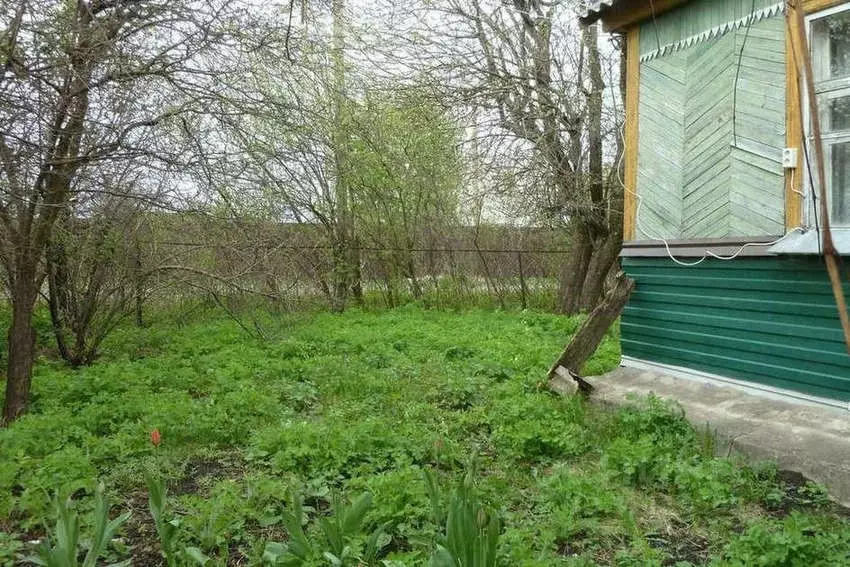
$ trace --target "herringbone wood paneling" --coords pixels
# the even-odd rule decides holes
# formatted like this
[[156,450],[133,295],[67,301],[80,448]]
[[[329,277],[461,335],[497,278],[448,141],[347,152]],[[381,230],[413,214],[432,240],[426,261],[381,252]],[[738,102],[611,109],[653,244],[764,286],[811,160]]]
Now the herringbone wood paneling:
[[747,34],[746,27],[669,55],[645,62],[641,65],[638,191],[641,203],[638,221],[638,237],[697,238],[732,236],[754,236],[782,234],[784,225],[784,195],[781,153],[785,138],[784,110],[785,50],[783,18],[774,17],[755,24]]

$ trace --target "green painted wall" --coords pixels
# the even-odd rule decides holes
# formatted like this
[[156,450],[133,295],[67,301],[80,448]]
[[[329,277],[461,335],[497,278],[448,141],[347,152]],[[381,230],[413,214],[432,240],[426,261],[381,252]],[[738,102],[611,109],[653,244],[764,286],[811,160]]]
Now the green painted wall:
[[683,163],[685,102],[688,88],[686,80],[687,54],[679,53],[642,64],[639,100],[639,128],[638,189],[641,205],[638,212],[641,225],[647,227],[647,231],[656,236],[673,237],[680,234],[683,212],[682,171]]
[[[639,201],[637,238],[708,238],[713,237],[779,235],[784,233],[784,188],[781,154],[785,141],[785,51],[784,18],[780,15],[764,19],[752,25],[749,31],[742,27],[642,63],[639,100],[638,192]],[[641,35],[641,44],[654,38],[646,29]]]
[[699,35],[704,32],[747,17],[753,8],[757,11],[778,4],[778,0],[692,0],[687,5],[667,12],[654,19],[648,19],[641,26],[640,34],[641,40],[641,56],[664,46]]
[[[637,286],[624,312],[621,325],[623,354],[639,359],[690,368],[715,374],[844,401],[850,401],[850,357],[845,350],[841,328],[828,279],[821,260],[807,257],[769,257],[765,258],[743,258],[732,261],[708,260],[695,267],[681,267],[666,258],[623,258],[624,269],[636,282]],[[844,292],[850,295],[850,284]]]

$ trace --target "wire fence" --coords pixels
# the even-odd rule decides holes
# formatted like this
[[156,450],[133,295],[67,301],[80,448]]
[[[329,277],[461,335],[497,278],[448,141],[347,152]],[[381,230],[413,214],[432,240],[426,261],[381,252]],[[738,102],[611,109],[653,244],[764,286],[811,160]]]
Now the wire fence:
[[[414,300],[435,307],[487,306],[549,309],[554,306],[558,275],[567,251],[562,234],[555,231],[500,228],[485,232],[468,230],[451,235],[430,236],[430,245],[391,246],[359,245],[354,249],[359,274],[354,279],[360,295],[352,290],[349,303],[395,307]],[[168,280],[158,279],[165,298],[211,291],[232,298],[257,294],[283,305],[297,305],[313,302],[334,303],[334,248],[317,234],[303,231],[282,236],[245,234],[242,238],[170,238],[142,241],[150,257],[147,263],[183,267],[169,272]]]

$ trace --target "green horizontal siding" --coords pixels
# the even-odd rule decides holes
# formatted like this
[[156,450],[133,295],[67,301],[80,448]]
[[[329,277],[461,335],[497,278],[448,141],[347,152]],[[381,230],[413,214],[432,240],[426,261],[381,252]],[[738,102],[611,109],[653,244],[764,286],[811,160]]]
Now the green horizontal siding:
[[[818,258],[773,257],[769,258],[745,258],[728,261],[710,259],[695,267],[680,266],[665,258],[623,258],[624,269],[638,284],[622,316],[622,342],[624,355],[644,360],[679,366],[761,384],[844,401],[850,401],[850,357],[847,353],[835,303],[823,262]],[[844,290],[850,297],[850,284]]]

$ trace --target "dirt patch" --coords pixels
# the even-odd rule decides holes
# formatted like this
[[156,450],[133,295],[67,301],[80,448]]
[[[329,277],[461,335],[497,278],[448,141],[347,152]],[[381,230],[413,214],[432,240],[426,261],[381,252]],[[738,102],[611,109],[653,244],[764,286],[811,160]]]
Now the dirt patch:
[[708,539],[692,533],[684,529],[677,529],[665,534],[647,534],[645,538],[650,546],[663,552],[667,557],[662,561],[662,565],[671,566],[683,562],[695,565],[702,565],[708,563],[710,555]]
[[[131,512],[131,517],[124,526],[125,544],[129,547],[134,567],[150,567],[164,565],[159,539],[153,519],[150,513],[147,490],[141,490],[132,493],[126,502],[127,509]],[[169,498],[187,494],[202,493],[218,481],[227,478],[241,477],[244,473],[244,460],[238,454],[227,454],[209,458],[196,458],[188,460],[183,466],[183,475],[179,480],[169,483]],[[248,565],[248,558],[235,545],[230,548],[226,565],[233,566]]]
[[837,515],[850,518],[850,509],[830,500],[822,488],[799,472],[787,470],[779,470],[776,478],[781,484],[783,492],[782,498],[777,502],[765,505],[766,512],[775,517],[780,518],[787,517],[793,510],[811,510],[816,509],[833,513]]
[[227,478],[234,478],[241,477],[244,473],[244,462],[240,455],[225,455],[215,458],[197,458],[189,460],[184,466],[182,478],[170,487],[170,492],[177,496],[192,493],[198,493],[208,488],[217,481]]
[[131,550],[132,561],[133,567],[149,567],[163,565],[163,560],[155,525],[149,510],[147,492],[135,492],[127,501],[127,506],[132,515],[125,525],[125,542]]
[[580,529],[568,536],[556,539],[555,546],[558,554],[564,557],[577,557],[590,552],[596,565],[609,565],[614,563],[617,552],[630,544],[630,538],[624,534],[604,533]]
[[556,543],[557,554],[567,557],[579,555],[582,551],[581,546],[574,545],[573,541],[565,540],[557,540]]
[[238,546],[230,546],[229,553],[226,564],[229,567],[240,567],[249,564],[249,559],[242,551]]

